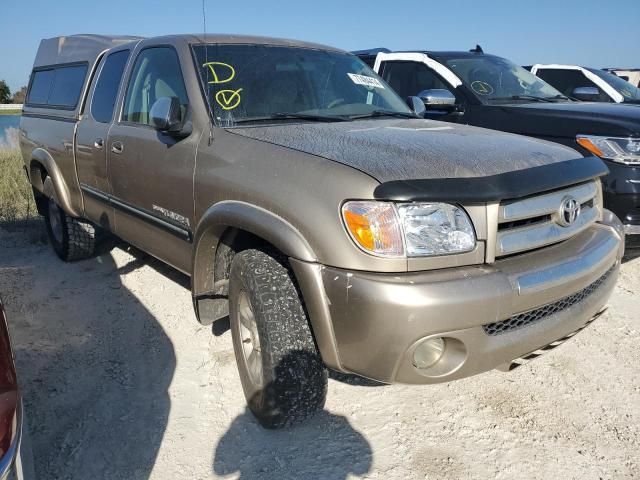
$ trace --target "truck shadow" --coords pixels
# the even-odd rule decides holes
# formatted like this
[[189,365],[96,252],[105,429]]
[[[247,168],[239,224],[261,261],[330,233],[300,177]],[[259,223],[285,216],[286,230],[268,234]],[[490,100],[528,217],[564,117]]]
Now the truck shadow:
[[190,280],[189,276],[177,270],[165,263],[135,247],[117,239],[112,239],[108,242],[104,242],[103,251],[110,250],[117,247],[133,256],[136,259],[120,269],[120,275],[133,271],[144,266],[148,266],[166,278],[179,285],[186,290],[191,290]]
[[365,437],[354,429],[346,418],[323,411],[307,423],[288,430],[277,431],[265,430],[257,422],[249,410],[235,419],[216,447],[213,463],[213,472],[217,475],[229,475],[236,474],[239,480],[272,479],[318,480],[344,480],[353,476],[363,476],[371,471],[373,457],[371,447]]
[[[345,417],[332,414],[324,410],[301,425],[283,430],[267,430],[261,427],[247,408],[244,413],[236,418],[220,440],[216,448],[213,461],[213,473],[226,476],[239,473],[239,480],[259,479],[334,480],[344,480],[354,475],[361,476],[370,472],[372,464],[372,451],[370,445],[364,436],[354,429]],[[305,353],[300,351],[292,353],[281,361],[276,369],[282,371],[277,377],[290,370],[290,365],[301,362],[306,363]]]
[[11,247],[0,253],[0,290],[7,305],[26,417],[28,421],[37,478],[76,479],[149,479],[166,428],[171,404],[168,391],[176,366],[176,359],[172,343],[157,320],[121,282],[121,276],[135,267],[136,260],[119,268],[109,252],[83,262],[65,264],[56,258],[48,246],[13,251]]

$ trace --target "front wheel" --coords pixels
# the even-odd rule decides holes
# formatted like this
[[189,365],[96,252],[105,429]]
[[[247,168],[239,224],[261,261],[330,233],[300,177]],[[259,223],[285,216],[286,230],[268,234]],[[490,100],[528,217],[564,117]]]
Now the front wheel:
[[48,199],[45,219],[48,237],[57,255],[64,261],[71,261],[85,259],[90,257],[94,254],[96,241],[96,227],[92,224],[84,220],[71,217],[66,214],[58,205],[54,199]]
[[234,256],[231,267],[229,296],[231,329],[235,354],[242,385],[249,408],[263,426],[270,429],[283,428],[305,420],[323,408],[327,391],[327,372],[316,348],[302,300],[295,285],[292,272],[281,262],[266,253],[256,250],[245,250]]

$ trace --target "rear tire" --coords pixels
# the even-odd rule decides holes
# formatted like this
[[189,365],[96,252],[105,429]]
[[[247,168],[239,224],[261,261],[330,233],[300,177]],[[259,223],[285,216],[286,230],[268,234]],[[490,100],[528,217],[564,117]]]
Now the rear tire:
[[95,249],[97,228],[88,221],[71,217],[66,214],[57,204],[54,199],[48,199],[45,220],[48,237],[57,255],[63,260],[68,262],[85,259],[93,256]]
[[280,261],[264,252],[256,250],[245,250],[234,256],[231,266],[229,300],[231,331],[240,377],[249,408],[263,427],[271,429],[283,428],[306,420],[324,407],[327,390],[327,371],[316,348],[303,302],[294,282],[293,274],[285,265],[285,261]]

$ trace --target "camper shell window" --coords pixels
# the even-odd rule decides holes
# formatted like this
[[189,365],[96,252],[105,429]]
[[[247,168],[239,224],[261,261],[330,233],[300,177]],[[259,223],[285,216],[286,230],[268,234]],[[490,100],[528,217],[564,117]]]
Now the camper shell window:
[[77,106],[85,81],[88,66],[85,62],[81,64],[67,65],[35,69],[32,74],[32,79],[27,98],[27,105],[38,106],[49,108],[73,109]]

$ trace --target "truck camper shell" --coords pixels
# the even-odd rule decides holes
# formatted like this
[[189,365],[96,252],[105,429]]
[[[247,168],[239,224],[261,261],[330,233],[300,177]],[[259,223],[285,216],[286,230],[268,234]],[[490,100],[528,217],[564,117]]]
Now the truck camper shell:
[[[23,111],[26,114],[44,114],[73,119],[77,117],[82,108],[82,100],[85,95],[87,86],[103,53],[112,48],[128,43],[140,41],[143,37],[129,36],[114,36],[83,34],[78,35],[62,36],[42,40],[38,49],[29,83],[28,92]],[[72,81],[76,90],[79,86],[79,93],[75,102],[68,101],[63,104],[58,104],[50,101],[52,91],[55,91],[57,70],[75,68],[72,78],[63,79],[61,75],[57,82],[62,85],[63,81]],[[69,91],[69,86],[65,84],[65,90]],[[36,97],[34,89],[38,90]]]

